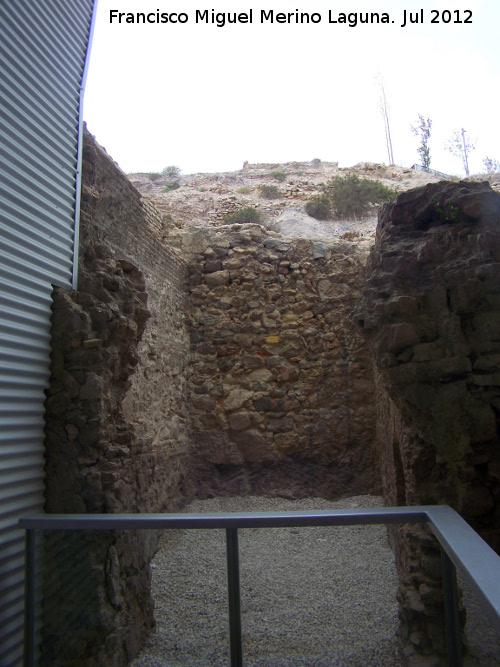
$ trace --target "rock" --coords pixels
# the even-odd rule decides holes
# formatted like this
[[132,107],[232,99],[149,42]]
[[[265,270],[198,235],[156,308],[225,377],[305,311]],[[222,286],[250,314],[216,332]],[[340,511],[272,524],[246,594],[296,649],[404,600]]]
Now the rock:
[[298,321],[301,317],[297,314],[292,312],[286,312],[281,315],[281,321],[285,323],[294,322]]
[[224,399],[223,404],[225,410],[230,411],[238,409],[242,407],[252,396],[253,392],[241,388],[237,388],[230,391],[229,395]]
[[260,411],[269,411],[275,409],[275,404],[273,400],[268,396],[263,396],[265,397],[259,398],[254,400],[253,403],[255,410]]
[[83,341],[83,346],[88,349],[102,346],[103,342],[103,340],[98,338],[91,338],[93,339],[88,339]]
[[272,379],[273,375],[271,371],[265,368],[261,368],[253,371],[248,375],[248,379],[253,382],[268,382]]
[[98,375],[89,372],[87,374],[85,382],[80,391],[80,399],[85,400],[100,399],[103,393],[104,387],[104,382],[103,378]]
[[228,270],[218,271],[204,275],[204,280],[209,287],[216,287],[228,285],[230,281],[230,274]]
[[[386,349],[396,355],[403,351],[406,348],[415,346],[414,349],[414,356],[416,349],[418,355],[418,349],[417,345],[420,341],[420,338],[417,333],[415,325],[411,323],[401,323],[397,324],[389,325],[387,332],[383,334],[387,341],[387,345]],[[425,359],[417,359],[421,361]]]
[[115,546],[110,546],[107,557],[105,570],[106,578],[106,588],[109,601],[115,607],[120,608],[123,604],[123,597],[121,593],[121,583],[120,568],[118,556]]
[[210,412],[214,410],[216,406],[216,399],[211,396],[199,396],[191,398],[191,403],[194,408],[198,410],[201,410],[205,412]]
[[232,431],[243,431],[249,428],[251,424],[251,419],[249,413],[245,412],[239,412],[235,413],[229,414],[227,418],[229,427]]
[[205,273],[213,273],[222,271],[222,262],[219,260],[207,260],[205,263],[204,269]]
[[241,360],[244,367],[252,369],[256,369],[264,367],[265,361],[263,358],[255,356],[242,356]]
[[321,242],[312,242],[312,247],[313,259],[320,259],[318,258],[326,257],[327,253],[327,249],[325,245]]
[[318,281],[318,288],[320,299],[323,301],[328,301],[331,299],[339,299],[347,297],[349,294],[349,289],[348,285],[342,282],[341,283],[333,282],[328,279],[322,279]]
[[266,421],[266,429],[273,432],[278,432],[289,431],[294,428],[294,419],[287,417],[278,418],[270,419]]
[[282,365],[280,365],[275,368],[275,377],[277,382],[287,382],[292,381],[298,379],[299,375],[298,371],[295,367]]

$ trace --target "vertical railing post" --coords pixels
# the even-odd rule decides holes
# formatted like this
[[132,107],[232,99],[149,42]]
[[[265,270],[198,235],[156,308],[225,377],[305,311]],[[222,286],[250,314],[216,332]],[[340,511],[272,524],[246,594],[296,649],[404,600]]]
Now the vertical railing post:
[[461,631],[458,610],[458,593],[456,571],[455,566],[443,548],[441,548],[441,556],[443,579],[444,607],[445,616],[448,658],[448,663],[450,667],[462,667],[462,652]]
[[240,590],[239,567],[238,538],[238,532],[236,528],[226,528],[226,535],[227,565],[228,587],[229,617],[230,643],[231,667],[243,667],[242,650],[241,623]]
[[34,655],[35,615],[35,529],[26,529],[25,534],[25,580],[24,603],[24,650],[23,663],[24,667],[33,667],[34,663]]

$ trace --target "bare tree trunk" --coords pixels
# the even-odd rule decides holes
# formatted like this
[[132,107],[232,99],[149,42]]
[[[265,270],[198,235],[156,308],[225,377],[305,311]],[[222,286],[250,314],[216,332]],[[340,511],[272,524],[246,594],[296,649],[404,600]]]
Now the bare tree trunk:
[[383,81],[381,77],[378,77],[378,82],[380,89],[380,110],[384,120],[384,127],[385,131],[389,162],[390,166],[394,164],[394,160],[391,136],[390,131],[389,114],[389,110],[384,87]]
[[469,177],[469,170],[467,153],[467,149],[465,137],[465,131],[462,127],[461,133],[462,133],[463,146],[464,164],[466,175],[466,177]]

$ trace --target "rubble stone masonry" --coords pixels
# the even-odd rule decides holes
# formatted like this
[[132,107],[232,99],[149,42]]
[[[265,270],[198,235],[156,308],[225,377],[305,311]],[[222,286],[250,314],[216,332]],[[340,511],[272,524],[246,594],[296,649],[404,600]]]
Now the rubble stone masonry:
[[352,493],[378,492],[379,480],[374,447],[374,409],[372,371],[367,348],[349,318],[361,291],[366,254],[353,243],[279,239],[259,225],[235,225],[201,230],[192,237],[189,267],[190,312],[187,320],[193,356],[189,377],[193,415],[193,436],[200,464],[209,465],[210,475],[200,475],[200,481],[209,492],[279,492],[294,497],[315,493],[330,498]]

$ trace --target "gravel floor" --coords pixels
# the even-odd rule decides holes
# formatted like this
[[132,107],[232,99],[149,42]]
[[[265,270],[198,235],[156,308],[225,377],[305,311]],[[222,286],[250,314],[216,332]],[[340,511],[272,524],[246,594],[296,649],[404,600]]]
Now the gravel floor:
[[[392,553],[388,545],[385,527],[378,526],[250,529],[239,531],[243,645],[245,666],[322,667],[337,665],[364,667],[368,665],[401,666],[394,632],[397,627],[396,574]],[[135,667],[198,666],[208,667],[228,664],[225,531],[207,529],[202,537],[199,531],[170,531],[163,535],[161,547],[153,562],[153,588],[157,628],[140,657],[131,664]],[[373,496],[358,496],[336,502],[319,499],[289,500],[262,497],[220,498],[193,503],[185,510],[193,512],[298,510],[381,506],[381,499]]]

